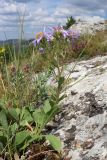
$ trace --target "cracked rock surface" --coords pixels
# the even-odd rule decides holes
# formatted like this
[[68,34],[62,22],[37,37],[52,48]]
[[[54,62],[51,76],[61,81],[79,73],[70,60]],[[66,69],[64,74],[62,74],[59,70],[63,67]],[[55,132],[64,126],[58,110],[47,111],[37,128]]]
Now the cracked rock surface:
[[[60,135],[61,138],[64,143],[64,147],[68,149],[67,155],[72,160],[107,160],[107,56],[99,57],[101,56],[94,58],[87,61],[82,61],[78,63],[73,72],[72,69],[73,63],[69,64],[66,68],[67,68],[64,74],[66,78],[66,76],[70,73],[70,77],[73,78],[73,82],[70,83],[67,87],[67,88],[66,92],[67,96],[63,101],[61,104],[62,110],[62,111],[56,118],[57,124],[58,122],[57,128],[53,129],[52,132],[57,135]],[[74,85],[71,85],[76,82],[80,81]]]

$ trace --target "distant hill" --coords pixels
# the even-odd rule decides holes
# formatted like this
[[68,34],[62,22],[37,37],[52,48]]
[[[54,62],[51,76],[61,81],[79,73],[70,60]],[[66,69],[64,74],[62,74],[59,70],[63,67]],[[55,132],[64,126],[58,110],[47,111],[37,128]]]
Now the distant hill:
[[[13,45],[18,45],[20,43],[19,39],[10,39],[6,40],[0,40],[0,44],[1,46],[4,45],[8,44]],[[27,44],[28,44],[34,40],[32,39],[28,39],[30,40],[23,40],[22,43]]]
[[8,44],[14,44],[18,43],[18,39],[11,39],[7,40],[0,40],[0,45],[2,45],[5,44],[3,45]]

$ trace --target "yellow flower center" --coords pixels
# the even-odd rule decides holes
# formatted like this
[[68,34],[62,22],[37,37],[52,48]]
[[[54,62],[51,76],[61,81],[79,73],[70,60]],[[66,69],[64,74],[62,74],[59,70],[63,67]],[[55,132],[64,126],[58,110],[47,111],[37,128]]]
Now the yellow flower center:
[[44,35],[44,33],[43,32],[39,32],[37,33],[35,38],[38,39]]

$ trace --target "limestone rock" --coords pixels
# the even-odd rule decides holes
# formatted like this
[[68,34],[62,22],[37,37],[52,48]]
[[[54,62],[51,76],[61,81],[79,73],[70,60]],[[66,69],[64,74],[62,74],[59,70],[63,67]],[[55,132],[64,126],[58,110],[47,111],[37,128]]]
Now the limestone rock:
[[103,56],[103,57],[100,56],[86,61],[82,61],[77,64],[74,71],[72,72],[71,73],[72,66],[73,68],[74,63],[69,64],[66,68],[67,68],[64,74],[66,78],[70,73],[70,78],[74,80],[67,86],[66,91],[67,97],[62,101],[61,105],[62,109],[62,113],[59,114],[58,126],[57,129],[53,130],[54,135],[55,134],[60,135],[60,136],[63,142],[64,140],[65,147],[69,149],[68,157],[71,157],[71,160],[107,160],[107,56]]
[[77,31],[78,31],[82,34],[83,34],[87,33],[85,34],[89,33],[87,34],[93,34],[97,32],[95,31],[102,31],[106,29],[106,25],[104,21],[105,20],[97,21],[93,20],[92,22],[92,20],[88,20],[88,22],[85,18],[85,20],[78,20],[75,24],[70,27],[71,30],[74,29]]

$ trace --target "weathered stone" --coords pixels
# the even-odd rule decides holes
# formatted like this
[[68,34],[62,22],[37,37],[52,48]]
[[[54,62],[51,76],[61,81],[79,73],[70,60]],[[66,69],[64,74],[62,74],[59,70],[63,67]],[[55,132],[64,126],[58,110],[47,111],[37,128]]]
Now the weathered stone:
[[[67,86],[66,91],[67,97],[63,100],[61,104],[60,104],[62,108],[62,113],[59,114],[58,121],[58,126],[54,131],[53,133],[60,135],[60,136],[66,147],[67,148],[69,149],[68,156],[72,160],[107,160],[107,56],[103,56],[103,57],[100,56],[87,61],[82,61],[77,64],[75,68],[76,71],[78,70],[78,72],[76,72],[75,71],[71,73],[71,68],[73,67],[74,63],[69,64],[66,68],[68,69],[64,72],[65,77],[67,77],[70,72],[70,77],[74,80]],[[77,83],[74,86],[73,83]],[[101,70],[103,70],[102,74]]]
[[75,30],[80,32],[82,34],[86,33],[87,35],[87,33],[90,34],[95,34],[97,30],[98,31],[105,30],[106,26],[106,25],[103,19],[99,21],[96,21],[95,19],[92,21],[88,20],[84,19],[86,20],[81,20],[77,21],[74,25],[72,25],[70,29],[75,29]]

